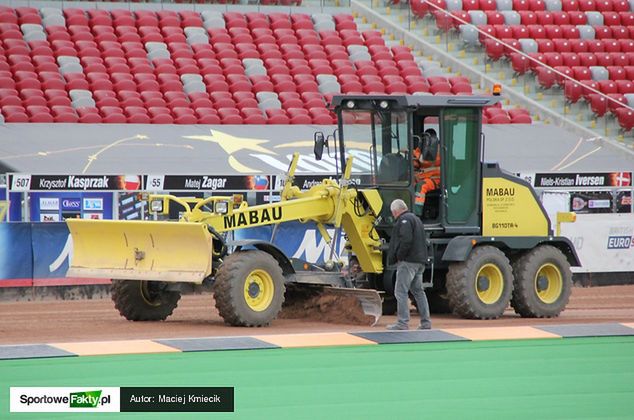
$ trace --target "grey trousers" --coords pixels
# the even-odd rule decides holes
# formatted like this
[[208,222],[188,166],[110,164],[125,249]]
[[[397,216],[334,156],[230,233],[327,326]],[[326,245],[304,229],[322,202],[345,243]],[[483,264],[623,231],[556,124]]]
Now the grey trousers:
[[421,326],[426,328],[431,326],[430,314],[429,307],[422,283],[422,277],[424,270],[424,265],[402,261],[397,264],[397,268],[395,290],[395,296],[397,300],[397,324],[407,326],[410,319],[409,302],[408,292],[411,292],[415,299],[419,311],[421,322]]

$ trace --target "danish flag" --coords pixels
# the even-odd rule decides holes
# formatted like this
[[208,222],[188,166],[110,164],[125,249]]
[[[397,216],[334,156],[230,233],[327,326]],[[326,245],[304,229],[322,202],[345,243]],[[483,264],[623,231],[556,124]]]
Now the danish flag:
[[620,173],[615,173],[615,181],[616,186],[630,186],[631,184],[631,179],[632,175],[631,172],[618,172]]

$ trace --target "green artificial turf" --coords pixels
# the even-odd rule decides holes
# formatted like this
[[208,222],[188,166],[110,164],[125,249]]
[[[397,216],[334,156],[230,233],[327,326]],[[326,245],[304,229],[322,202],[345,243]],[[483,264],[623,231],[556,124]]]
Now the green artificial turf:
[[[336,419],[475,419],[634,418],[634,337],[588,338],[409,344],[345,347],[256,350],[60,358],[0,361],[0,418],[95,418],[99,417],[164,418],[232,418],[277,419],[319,418]],[[37,414],[8,413],[9,386],[235,386],[235,413],[135,413],[77,415],[71,413]]]

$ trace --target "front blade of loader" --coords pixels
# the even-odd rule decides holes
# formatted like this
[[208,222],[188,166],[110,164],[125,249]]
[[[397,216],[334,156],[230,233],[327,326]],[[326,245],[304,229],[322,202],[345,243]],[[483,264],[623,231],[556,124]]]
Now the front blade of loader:
[[199,283],[211,273],[212,240],[205,224],[196,223],[158,222],[146,221],[123,221],[68,219],[67,223],[73,242],[73,254],[67,276],[96,278],[151,280],[175,282],[187,282]]
[[323,292],[346,296],[354,297],[360,303],[364,313],[366,315],[374,317],[374,321],[371,326],[375,326],[382,314],[382,299],[380,295],[376,290],[368,289],[364,289],[333,287],[325,287]]

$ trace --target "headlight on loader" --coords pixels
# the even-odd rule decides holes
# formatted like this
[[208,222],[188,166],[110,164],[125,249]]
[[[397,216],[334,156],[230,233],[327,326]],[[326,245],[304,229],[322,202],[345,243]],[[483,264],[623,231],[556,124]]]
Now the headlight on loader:
[[217,201],[215,204],[214,211],[215,213],[220,214],[226,214],[228,211],[228,202],[226,201]]
[[152,200],[150,203],[150,208],[151,212],[156,213],[162,213],[163,211],[163,200]]

